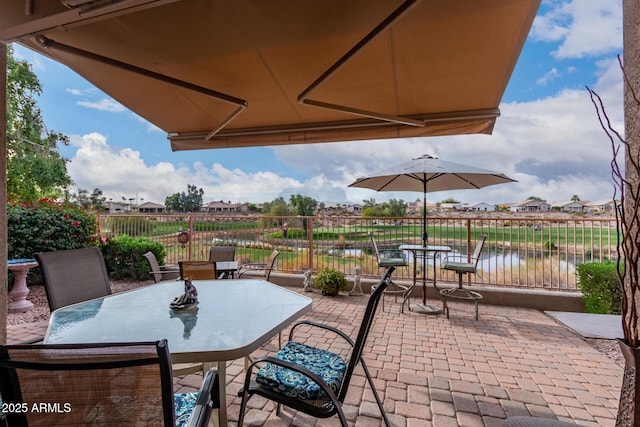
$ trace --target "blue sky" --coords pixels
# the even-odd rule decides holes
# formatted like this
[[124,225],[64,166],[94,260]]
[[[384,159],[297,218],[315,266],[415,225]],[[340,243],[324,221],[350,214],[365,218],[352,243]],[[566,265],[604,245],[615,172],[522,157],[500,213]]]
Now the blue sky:
[[435,203],[451,196],[463,202],[505,203],[521,201],[530,196],[542,197],[548,201],[567,200],[576,193],[582,200],[598,201],[613,198],[613,185],[610,173],[611,147],[598,122],[585,85],[594,89],[604,98],[609,116],[619,130],[623,131],[623,85],[617,58],[622,52],[622,0],[543,0],[532,29],[500,105],[501,115],[491,136],[483,135],[408,139],[399,144],[397,140],[300,145],[263,148],[244,148],[171,152],[165,133],[126,109],[67,68],[20,46],[14,46],[16,57],[30,61],[44,88],[39,101],[48,128],[71,136],[72,145],[60,150],[69,161],[68,170],[77,188],[90,190],[100,188],[108,199],[137,198],[139,204],[148,201],[163,203],[167,195],[186,190],[188,183],[203,188],[205,201],[262,202],[299,193],[330,203],[360,202],[372,198],[380,202],[393,198],[412,201],[422,197],[414,192],[378,193],[370,190],[346,188],[356,178],[388,167],[390,157],[400,163],[423,154],[432,154],[446,160],[475,165],[507,174],[519,182],[472,191],[429,193],[428,200]]

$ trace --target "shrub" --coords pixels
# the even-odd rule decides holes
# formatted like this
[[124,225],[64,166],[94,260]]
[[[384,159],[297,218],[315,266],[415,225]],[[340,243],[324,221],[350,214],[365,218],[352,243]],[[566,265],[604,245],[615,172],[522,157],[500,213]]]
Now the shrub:
[[610,314],[621,314],[621,291],[618,278],[616,271],[617,266],[615,261],[606,261],[604,262],[593,262],[576,265],[576,270],[579,280],[578,284],[582,292],[585,311],[589,313]]
[[325,268],[314,278],[314,286],[322,291],[323,295],[337,295],[339,290],[346,290],[348,283],[344,273],[331,268]]
[[22,203],[15,203],[9,202],[7,206],[8,258],[32,258],[36,252],[42,252],[75,249],[93,245],[96,241],[97,227],[96,218],[81,207],[68,203],[60,203],[45,199],[36,202]]
[[124,279],[145,280],[150,278],[149,272],[150,268],[148,262],[143,254],[149,251],[154,253],[160,265],[164,265],[165,251],[164,247],[160,243],[151,241],[143,237],[135,238],[125,235],[121,235],[114,238],[102,240],[100,246],[104,257],[107,270],[112,279]]

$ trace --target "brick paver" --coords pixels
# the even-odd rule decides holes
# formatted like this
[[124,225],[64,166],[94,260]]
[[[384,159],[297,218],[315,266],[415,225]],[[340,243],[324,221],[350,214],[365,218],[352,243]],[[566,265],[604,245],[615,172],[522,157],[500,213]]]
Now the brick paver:
[[[539,311],[509,307],[480,305],[480,320],[474,321],[473,305],[451,302],[451,318],[423,315],[411,312],[399,313],[399,305],[388,299],[385,312],[379,311],[364,355],[393,426],[442,426],[485,427],[500,426],[504,418],[513,415],[530,415],[548,417],[589,425],[614,426],[623,369],[606,356],[596,350],[575,333]],[[304,318],[332,324],[354,336],[368,296],[348,296],[328,297],[315,293],[306,293],[313,297],[313,310]],[[383,425],[362,370],[357,368],[345,406],[345,413],[351,426],[376,427]],[[274,404],[255,396],[250,403],[245,425],[292,426],[333,426],[339,424],[336,419],[319,421],[286,408],[277,417]],[[230,362],[227,371],[227,400],[230,425],[236,425],[240,402],[237,393],[244,379],[243,360]],[[44,335],[46,322],[7,326],[9,343],[24,341]],[[195,374],[175,379],[176,391],[192,390],[200,381]],[[316,346],[331,345],[332,339],[316,332],[312,334],[301,331],[301,336]],[[273,341],[253,355],[272,354],[277,345],[277,336]]]

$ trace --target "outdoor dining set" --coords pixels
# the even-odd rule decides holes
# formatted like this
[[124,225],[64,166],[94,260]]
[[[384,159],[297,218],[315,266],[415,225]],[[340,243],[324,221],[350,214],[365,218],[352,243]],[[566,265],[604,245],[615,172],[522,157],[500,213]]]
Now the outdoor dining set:
[[[318,417],[338,415],[343,426],[347,423],[341,408],[353,369],[359,364],[367,370],[361,355],[379,300],[389,283],[394,267],[388,268],[371,298],[356,341],[336,328],[304,321],[293,326],[290,339],[274,356],[252,361],[250,355],[302,315],[311,310],[312,299],[268,282],[278,254],[275,250],[266,263],[249,263],[238,267],[234,257],[235,247],[211,247],[210,260],[179,263],[179,269],[158,266],[154,254],[146,253],[152,277],[160,277],[156,284],[112,295],[102,252],[96,247],[71,250],[39,253],[34,256],[42,272],[51,315],[45,336],[28,343],[2,346],[0,352],[0,394],[4,402],[57,401],[68,405],[56,414],[72,424],[90,423],[160,422],[166,425],[206,425],[213,410],[217,410],[217,425],[227,425],[225,372],[228,361],[247,358],[247,379],[243,394],[243,411],[247,399],[256,394]],[[294,330],[300,326],[329,329],[354,349],[351,358],[345,361],[335,354],[294,340]],[[202,371],[204,381],[198,393],[173,394],[172,376]],[[30,425],[46,418],[52,423],[52,414],[18,409],[4,412],[9,425]],[[173,304],[185,291],[194,299],[179,309]],[[386,419],[382,404],[368,375],[382,415]],[[252,279],[241,277],[249,271],[255,273]],[[264,279],[255,278],[259,269]]]

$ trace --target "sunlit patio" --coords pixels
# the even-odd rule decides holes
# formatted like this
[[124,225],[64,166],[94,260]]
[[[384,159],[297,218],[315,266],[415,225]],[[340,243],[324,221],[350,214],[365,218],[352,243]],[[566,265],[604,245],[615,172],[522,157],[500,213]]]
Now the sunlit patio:
[[[589,344],[578,335],[542,312],[536,310],[481,304],[479,321],[474,320],[473,304],[450,302],[451,318],[398,311],[400,305],[387,296],[384,313],[380,307],[364,355],[383,400],[390,420],[394,426],[500,426],[505,418],[516,415],[530,415],[576,422],[586,426],[614,426],[623,368]],[[303,318],[329,323],[355,335],[368,295],[328,297],[315,293],[304,293],[313,297],[313,311]],[[256,396],[250,400],[245,425],[288,426],[339,425],[337,418],[317,421],[286,408],[277,417],[274,404]],[[349,392],[345,413],[354,426],[379,426],[383,423],[362,371],[357,371]],[[244,360],[236,360],[227,367],[227,399],[230,425],[236,425],[240,402],[237,393],[244,379]],[[9,342],[17,342],[42,334],[46,328],[46,322],[8,326]],[[195,374],[176,379],[176,391],[197,387],[201,381]],[[270,343],[254,354],[255,357],[274,352],[277,347],[277,336]],[[328,340],[316,333],[307,338],[314,345],[321,345]]]

